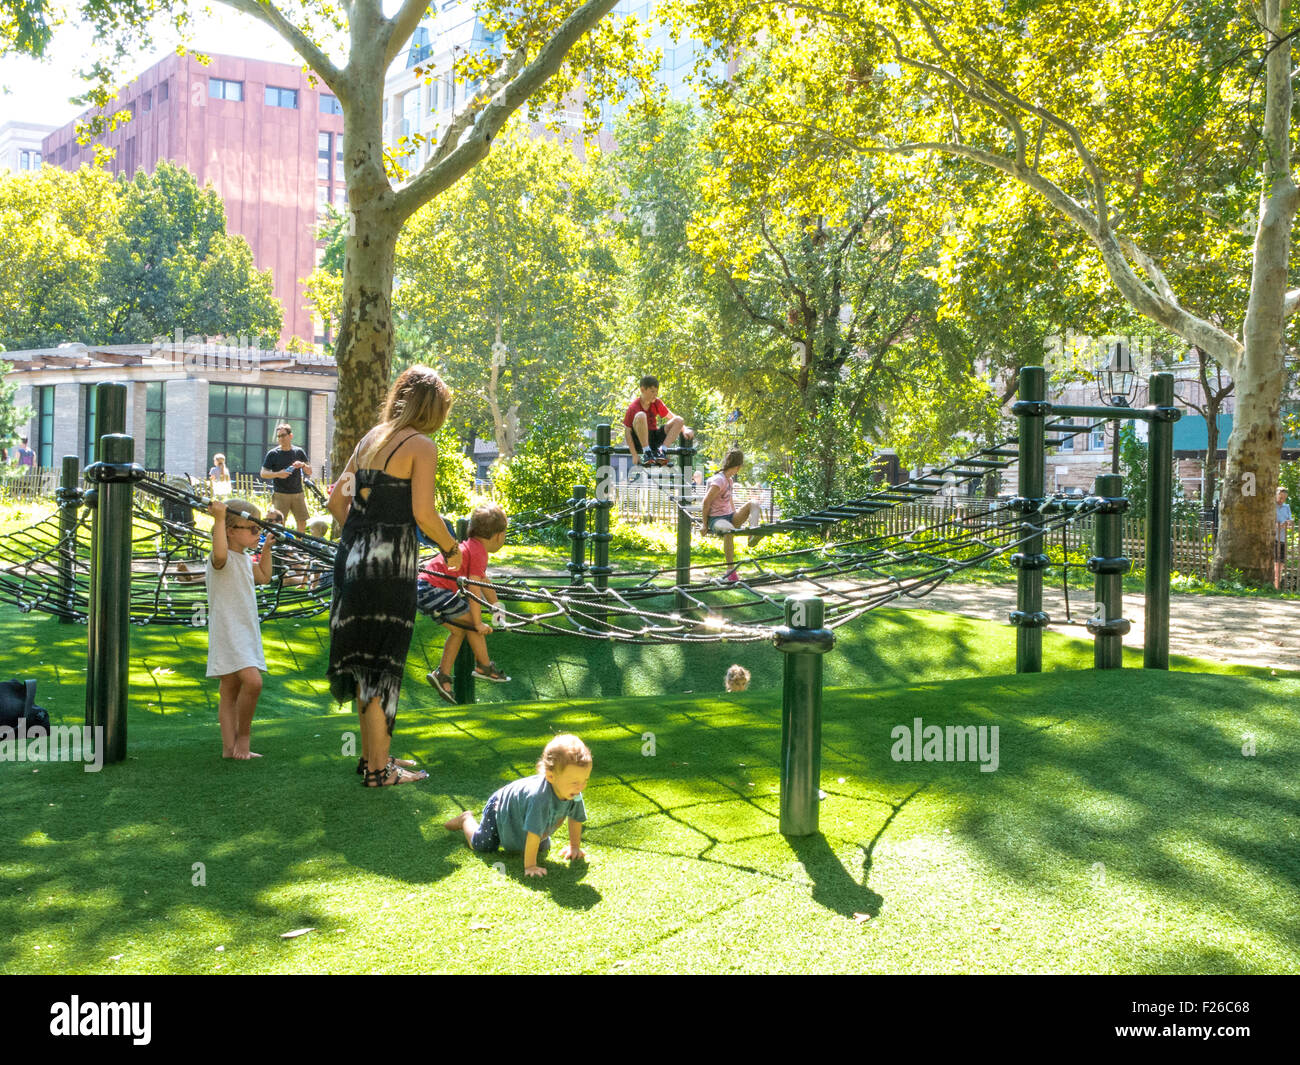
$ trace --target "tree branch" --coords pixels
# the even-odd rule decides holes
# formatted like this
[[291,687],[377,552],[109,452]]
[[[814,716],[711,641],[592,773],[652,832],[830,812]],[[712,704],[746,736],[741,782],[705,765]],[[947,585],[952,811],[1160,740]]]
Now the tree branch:
[[404,219],[454,182],[488,154],[491,142],[509,117],[558,71],[573,45],[615,7],[617,0],[588,0],[565,20],[535,58],[494,94],[478,115],[467,135],[440,158],[432,158],[418,176],[394,195],[394,214],[399,219]]
[[386,70],[398,53],[408,42],[431,5],[430,0],[403,0],[402,6],[395,15],[384,23],[382,32],[387,38],[384,43],[384,69]]
[[295,25],[269,0],[217,0],[222,4],[257,19],[270,27],[286,40],[312,69],[338,97],[343,98],[344,92],[340,91],[343,79],[341,72],[321,49]]

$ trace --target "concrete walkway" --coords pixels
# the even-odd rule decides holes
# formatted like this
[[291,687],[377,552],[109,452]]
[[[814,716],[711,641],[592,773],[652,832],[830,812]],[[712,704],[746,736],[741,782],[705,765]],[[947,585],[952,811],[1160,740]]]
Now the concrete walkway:
[[[1264,666],[1280,670],[1300,670],[1300,601],[1257,598],[1175,594],[1171,596],[1170,652],[1225,662]],[[1006,623],[1009,613],[1015,609],[1015,585],[944,584],[922,599],[902,599],[898,604],[909,608],[932,609]],[[1145,595],[1125,593],[1122,612],[1134,625],[1124,640],[1125,647],[1142,648],[1144,637]],[[1044,588],[1044,609],[1053,620],[1052,630],[1090,639],[1082,625],[1059,625],[1066,615],[1061,586]],[[1090,594],[1084,589],[1070,589],[1071,617],[1081,622],[1093,613]]]

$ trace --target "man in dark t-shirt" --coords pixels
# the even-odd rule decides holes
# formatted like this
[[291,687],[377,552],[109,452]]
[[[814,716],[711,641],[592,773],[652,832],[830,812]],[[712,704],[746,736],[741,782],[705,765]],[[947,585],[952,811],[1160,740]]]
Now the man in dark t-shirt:
[[276,435],[279,446],[269,451],[266,456],[259,475],[264,479],[273,481],[272,506],[286,515],[292,514],[299,532],[305,532],[308,515],[303,488],[302,476],[311,477],[312,473],[305,452],[292,444],[292,429],[287,423],[276,427]]

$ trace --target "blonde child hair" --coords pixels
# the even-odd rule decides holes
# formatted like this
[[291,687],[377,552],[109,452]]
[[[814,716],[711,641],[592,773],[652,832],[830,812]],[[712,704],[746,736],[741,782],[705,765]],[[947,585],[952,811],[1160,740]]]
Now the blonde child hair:
[[542,774],[548,771],[559,772],[572,765],[583,767],[592,766],[592,756],[588,747],[574,734],[558,734],[548,743],[537,763],[537,771]]
[[733,664],[727,671],[725,677],[724,684],[726,692],[741,692],[747,690],[751,676],[750,672],[738,664]]

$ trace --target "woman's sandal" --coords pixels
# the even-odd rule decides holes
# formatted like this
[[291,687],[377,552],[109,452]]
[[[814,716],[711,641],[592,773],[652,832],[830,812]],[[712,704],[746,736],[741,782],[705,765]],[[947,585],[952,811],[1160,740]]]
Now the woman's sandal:
[[[405,769],[415,769],[419,764],[414,760],[395,758],[389,760],[393,762],[400,768]],[[365,768],[365,758],[363,756],[359,758],[356,770],[357,775],[364,775],[366,771]]]
[[376,787],[389,786],[417,782],[428,778],[427,771],[410,772],[397,765],[391,757],[383,769],[363,772],[363,787]]
[[492,660],[485,666],[476,666],[473,671],[473,676],[477,678],[486,680],[497,683],[503,683],[508,682],[512,679],[502,672],[497,665]]
[[450,704],[456,705],[456,700],[453,691],[453,678],[438,669],[426,674],[426,679],[435,689],[443,700]]

